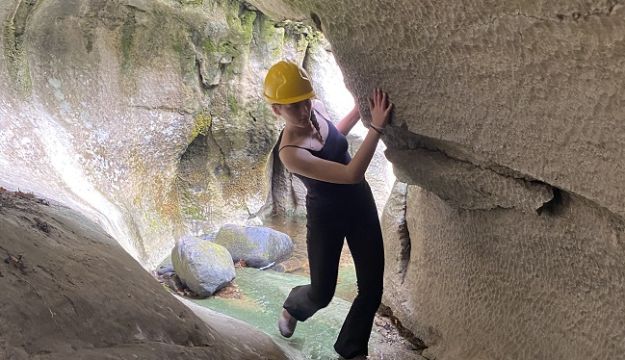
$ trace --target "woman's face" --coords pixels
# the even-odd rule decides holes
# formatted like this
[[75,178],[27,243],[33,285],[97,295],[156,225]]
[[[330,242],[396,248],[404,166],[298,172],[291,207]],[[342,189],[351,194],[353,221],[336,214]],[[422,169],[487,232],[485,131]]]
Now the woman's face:
[[284,105],[276,104],[272,105],[272,108],[275,114],[281,117],[286,121],[295,124],[308,122],[310,119],[312,107],[312,101],[309,99],[295,103],[289,104],[282,104]]

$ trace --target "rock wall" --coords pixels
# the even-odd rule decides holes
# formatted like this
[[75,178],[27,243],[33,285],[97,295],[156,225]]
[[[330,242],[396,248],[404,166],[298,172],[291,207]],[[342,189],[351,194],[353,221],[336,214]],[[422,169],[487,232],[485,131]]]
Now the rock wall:
[[111,1],[57,0],[35,1],[10,0],[0,3],[0,18],[4,24],[0,44],[0,183],[9,188],[32,191],[67,204],[96,220],[145,266],[152,266],[170,250],[175,239],[184,234],[201,234],[215,229],[225,222],[243,223],[254,217],[264,204],[270,187],[266,166],[279,126],[259,95],[264,73],[271,64],[284,57],[303,58],[307,48],[306,37],[296,31],[285,31],[285,27],[234,0],[188,2],[127,0]]
[[4,22],[0,67],[2,135],[1,181],[12,188],[27,189],[68,204],[95,218],[134,256],[147,266],[152,265],[173,246],[173,240],[182,234],[208,231],[225,221],[243,222],[263,204],[268,185],[264,169],[277,127],[256,93],[261,71],[282,55],[284,31],[265,18],[235,1],[181,3],[177,1],[32,1],[10,0],[0,4],[0,17]]
[[623,345],[625,316],[622,311],[621,299],[625,296],[624,230],[625,225],[620,217],[575,195],[561,194],[557,203],[539,216],[501,208],[489,211],[458,209],[423,188],[397,185],[384,215],[387,266],[385,300],[399,318],[429,347],[423,355],[438,359],[620,359],[625,349]]
[[[351,91],[366,118],[366,98],[376,85],[388,90],[396,106],[394,119],[384,139],[398,179],[407,184],[404,206],[398,189],[400,215],[384,226],[388,260],[385,302],[406,325],[428,345],[427,356],[438,359],[503,358],[603,359],[623,357],[623,275],[625,195],[625,128],[622,123],[624,99],[625,8],[619,0],[422,2],[404,0],[360,1],[251,0],[252,5],[273,17],[306,21],[326,34]],[[226,218],[244,221],[263,208],[269,185],[264,166],[278,130],[257,93],[264,71],[274,60],[286,54],[305,63],[306,36],[284,37],[284,30],[248,6],[231,1],[53,0],[9,0],[0,2],[0,19],[4,20],[0,58],[0,183],[40,193],[72,205],[99,222],[144,264],[154,263],[180,233],[199,232]]]
[[430,347],[424,354],[435,359],[590,359],[623,358],[623,288],[624,222],[625,128],[622,124],[624,96],[625,10],[622,1],[507,1],[439,2],[387,1],[363,2],[253,0],[255,6],[276,18],[286,17],[306,21],[322,29],[331,43],[347,84],[361,103],[376,85],[388,90],[396,106],[394,119],[384,139],[398,179],[407,184],[407,197],[401,206],[402,191],[397,189],[384,224],[387,258],[386,294],[384,299],[401,321]]
[[[32,191],[67,204],[96,220],[136,258],[148,267],[154,266],[173,246],[173,240],[183,235],[209,233],[225,223],[260,223],[259,217],[274,205],[268,196],[273,188],[274,198],[282,198],[293,191],[290,181],[285,187],[272,186],[271,151],[281,126],[260,96],[265,70],[279,59],[286,58],[301,63],[315,73],[321,100],[328,99],[331,109],[339,102],[332,95],[346,89],[336,85],[337,68],[323,38],[309,26],[287,21],[276,23],[249,5],[237,1],[117,0],[113,1],[59,0],[29,1],[11,0],[0,3],[0,17],[4,25],[1,35],[0,70],[0,183],[9,188]],[[286,203],[285,213],[296,213],[298,204]],[[381,200],[385,199],[390,189],[382,185]]]

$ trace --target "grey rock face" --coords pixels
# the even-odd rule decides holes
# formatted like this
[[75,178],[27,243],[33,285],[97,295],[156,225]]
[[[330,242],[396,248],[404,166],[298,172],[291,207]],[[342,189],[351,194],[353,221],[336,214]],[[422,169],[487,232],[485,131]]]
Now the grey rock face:
[[156,269],[156,274],[159,275],[171,274],[175,273],[172,260],[170,255],[162,261]]
[[398,181],[394,185],[391,194],[385,206],[381,221],[381,225],[383,229],[385,249],[385,287],[392,289],[400,289],[404,284],[406,273],[409,266],[411,250],[411,241],[406,218],[407,202],[407,185]]
[[221,227],[215,238],[215,243],[224,246],[231,254],[234,261],[244,260],[247,266],[254,267],[263,267],[286,258],[293,252],[293,242],[288,235],[270,228],[257,226],[243,226],[228,224]]
[[[80,360],[109,359],[181,360],[185,359],[212,360],[240,359],[253,360],[260,358],[286,360],[288,356],[265,334],[237,322],[239,332],[235,334],[223,326],[229,323],[223,316],[203,315],[201,320],[169,293],[96,224],[74,211],[62,206],[0,191],[0,247],[2,251],[0,270],[2,320],[0,324],[0,359]],[[3,262],[7,255],[21,255],[21,264]]]
[[218,290],[230,283],[236,276],[232,257],[226,248],[214,243],[189,236],[185,236],[178,241],[172,252],[172,260],[175,273],[183,282],[186,286],[199,296],[204,297],[210,296]]
[[399,151],[389,149],[386,153],[389,160],[395,163],[417,162],[419,167],[396,167],[396,175],[400,180],[423,186],[427,186],[429,190],[456,207],[467,209],[474,209],[515,208],[525,212],[534,213],[539,210],[547,203],[553,199],[553,191],[548,185],[515,178],[499,174],[493,170],[480,168],[470,163],[453,160],[440,152],[422,149]]

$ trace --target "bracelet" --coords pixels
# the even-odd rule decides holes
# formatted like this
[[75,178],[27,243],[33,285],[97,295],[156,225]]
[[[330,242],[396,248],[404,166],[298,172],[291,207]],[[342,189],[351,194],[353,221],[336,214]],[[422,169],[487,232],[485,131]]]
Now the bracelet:
[[372,124],[370,124],[370,128],[372,129],[381,135],[385,134],[384,133],[382,128],[379,128],[375,126]]

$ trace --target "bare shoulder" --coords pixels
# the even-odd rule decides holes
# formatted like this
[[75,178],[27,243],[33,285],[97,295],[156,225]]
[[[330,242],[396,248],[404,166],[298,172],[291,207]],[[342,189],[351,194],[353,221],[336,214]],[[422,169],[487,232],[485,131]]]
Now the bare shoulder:
[[279,149],[281,149],[285,147],[300,146],[303,142],[301,138],[296,136],[291,133],[287,131],[284,131],[282,135],[281,140],[279,145]]
[[305,163],[309,161],[312,156],[309,151],[301,147],[295,146],[287,143],[280,145],[279,156],[280,160],[289,171],[298,173],[301,166]]

